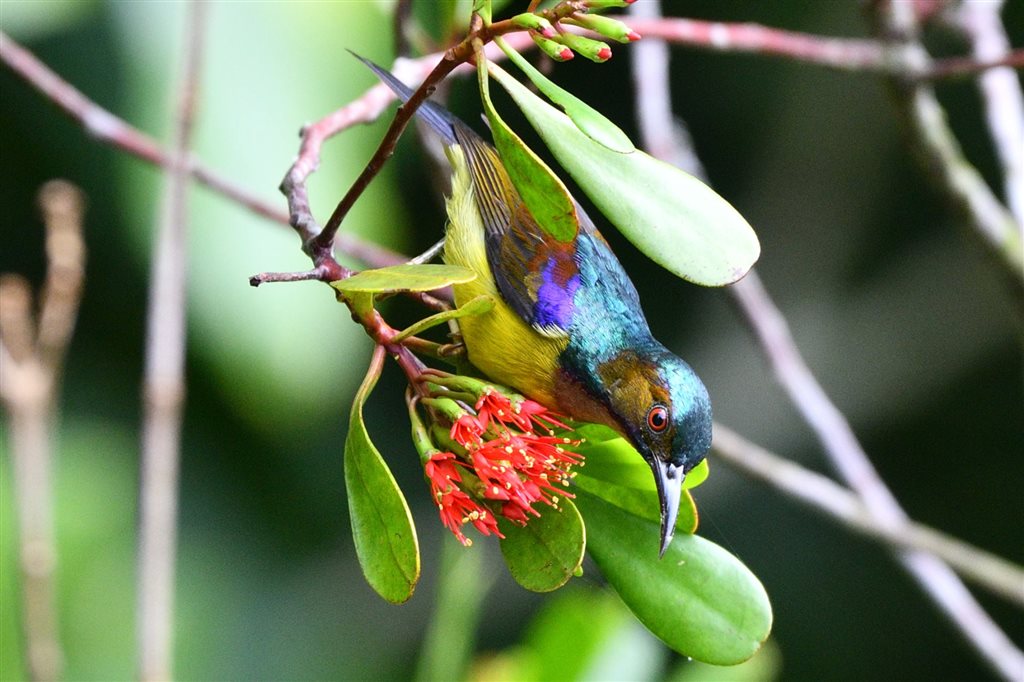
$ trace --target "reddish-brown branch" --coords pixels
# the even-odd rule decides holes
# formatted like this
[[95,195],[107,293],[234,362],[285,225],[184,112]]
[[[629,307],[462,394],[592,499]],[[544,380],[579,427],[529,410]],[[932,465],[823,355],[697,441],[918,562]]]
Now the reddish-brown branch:
[[833,38],[778,29],[752,23],[730,23],[677,18],[664,18],[650,19],[628,18],[630,26],[644,37],[660,38],[670,43],[723,52],[735,52],[777,56],[847,70],[865,70],[880,71],[886,69],[886,53],[882,44],[875,40],[867,39]]
[[1016,50],[998,59],[980,60],[968,57],[959,57],[937,60],[927,69],[922,69],[913,62],[901,58],[899,53],[889,50],[882,41],[871,39],[829,37],[774,28],[754,23],[730,23],[678,18],[646,18],[628,17],[631,27],[645,37],[659,38],[673,44],[724,52],[775,56],[848,71],[864,71],[885,73],[909,80],[936,80],[969,76],[1000,66],[1024,67],[1024,50]]

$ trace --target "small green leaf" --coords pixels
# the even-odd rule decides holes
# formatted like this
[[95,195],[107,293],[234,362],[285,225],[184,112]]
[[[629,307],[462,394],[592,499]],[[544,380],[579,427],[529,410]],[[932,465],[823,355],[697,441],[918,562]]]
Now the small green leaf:
[[492,62],[488,67],[491,74],[510,94],[562,166],[568,171],[605,217],[648,257],[683,279],[706,286],[721,286],[738,280],[749,270],[760,254],[760,246],[755,233],[746,221],[729,203],[698,179],[639,150],[626,154],[616,152],[583,133],[568,116],[547,104]]
[[698,660],[718,665],[735,665],[753,656],[768,637],[773,622],[770,603],[762,585],[746,566],[724,549],[697,535],[677,535],[669,546],[663,559],[658,560],[659,523],[629,513],[582,490],[578,490],[576,502],[586,521],[589,551],[602,573],[641,622],[675,651]]
[[533,83],[548,99],[560,106],[578,128],[595,141],[616,152],[627,153],[635,151],[635,146],[624,132],[602,114],[546,77],[501,38],[494,40],[510,59]]
[[708,459],[704,459],[687,474],[683,484],[683,489],[692,489],[697,487],[706,481],[710,472]]
[[[657,493],[653,483],[653,478],[649,473],[648,477],[651,481],[650,489],[631,487],[596,478],[579,473],[574,479],[575,486],[631,514],[660,524],[660,508]],[[684,490],[680,498],[676,527],[677,533],[694,534],[698,527],[698,515],[696,505],[690,493]]]
[[504,167],[520,196],[539,226],[559,241],[568,242],[575,238],[579,224],[575,203],[563,183],[551,170],[508,126],[499,116],[491,101],[485,60],[481,56],[478,60],[478,81],[483,105],[491,127],[492,137]]
[[364,293],[379,294],[411,291],[416,292],[431,291],[455,284],[461,284],[473,281],[477,276],[470,268],[454,265],[432,264],[404,264],[359,272],[346,279],[331,282],[331,286],[343,294]]
[[548,592],[557,589],[566,583],[582,563],[586,543],[585,530],[581,516],[572,502],[562,498],[557,509],[548,507],[540,509],[541,517],[531,517],[524,527],[498,516],[499,528],[505,537],[500,543],[501,550],[512,577],[523,587],[534,592]]
[[383,348],[378,346],[365,379],[354,399],[344,454],[344,471],[354,542],[358,558],[366,580],[377,593],[390,602],[402,603],[412,596],[420,574],[420,560],[417,537],[408,505],[391,472],[369,437],[362,415],[362,407],[379,377],[385,355]]
[[461,318],[470,315],[477,315],[490,311],[495,305],[495,299],[485,294],[472,299],[455,309],[438,313],[422,319],[403,330],[393,338],[392,342],[397,343],[404,339],[418,334],[425,330],[454,319]]

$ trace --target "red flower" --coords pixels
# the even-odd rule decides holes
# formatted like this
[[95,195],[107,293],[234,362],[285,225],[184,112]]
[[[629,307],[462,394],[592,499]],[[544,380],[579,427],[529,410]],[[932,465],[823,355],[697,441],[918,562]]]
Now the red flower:
[[469,546],[471,542],[460,529],[464,524],[471,523],[485,536],[493,534],[503,538],[497,526],[497,520],[490,511],[476,502],[458,486],[462,478],[457,468],[454,454],[443,452],[432,455],[425,466],[425,472],[430,482],[432,495],[438,506],[442,522],[464,546]]
[[482,392],[475,406],[475,414],[468,410],[455,418],[448,433],[451,440],[465,448],[465,454],[458,456],[450,452],[435,452],[429,456],[424,469],[443,523],[465,546],[471,544],[461,527],[470,522],[484,535],[504,536],[499,532],[496,513],[520,525],[525,525],[531,516],[541,516],[534,505],[539,502],[556,507],[560,497],[573,497],[563,487],[569,482],[571,467],[581,462],[582,456],[565,448],[579,442],[554,435],[554,428],[569,429],[559,418],[537,402],[525,399],[512,400],[498,390],[488,387]]
[[557,427],[567,430],[571,428],[558,419],[556,415],[539,403],[528,399],[514,402],[502,393],[492,390],[481,395],[475,407],[481,425],[485,428],[489,426],[514,426],[527,434],[538,427],[548,432]]
[[469,449],[479,445],[482,441],[482,435],[486,428],[478,419],[472,415],[467,413],[457,419],[450,429],[450,438],[457,443]]

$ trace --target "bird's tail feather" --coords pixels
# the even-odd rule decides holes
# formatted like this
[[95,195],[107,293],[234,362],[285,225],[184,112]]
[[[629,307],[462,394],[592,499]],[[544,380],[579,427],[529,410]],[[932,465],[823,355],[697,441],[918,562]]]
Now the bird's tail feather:
[[[454,127],[462,122],[450,112],[438,104],[426,100],[416,109],[416,114],[429,124],[442,138],[445,143],[450,145],[456,143]],[[351,51],[350,52],[376,74],[381,81],[386,85],[404,102],[410,99],[415,91],[403,83],[389,71],[369,60]]]

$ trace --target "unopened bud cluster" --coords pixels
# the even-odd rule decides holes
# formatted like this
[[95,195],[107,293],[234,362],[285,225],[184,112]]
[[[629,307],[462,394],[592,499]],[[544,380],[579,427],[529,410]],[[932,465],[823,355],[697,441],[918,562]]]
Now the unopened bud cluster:
[[528,30],[533,40],[543,52],[556,61],[567,61],[577,54],[598,63],[604,62],[611,58],[613,52],[607,43],[570,32],[562,24],[574,25],[621,43],[626,43],[639,40],[641,36],[620,21],[593,13],[610,8],[625,7],[636,0],[586,0],[581,9],[553,24],[541,15],[532,13],[524,13],[511,18],[512,23]]

